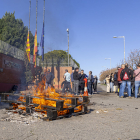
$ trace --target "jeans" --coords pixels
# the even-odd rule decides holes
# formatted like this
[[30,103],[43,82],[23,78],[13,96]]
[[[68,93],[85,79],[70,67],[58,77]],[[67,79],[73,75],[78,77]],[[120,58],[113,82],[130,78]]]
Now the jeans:
[[127,83],[128,89],[128,96],[131,96],[131,82],[129,81],[122,81],[122,84],[120,86],[119,96],[122,97],[120,96],[124,96],[124,91]]
[[74,80],[72,83],[72,92],[74,92]]
[[88,86],[89,94],[92,94],[92,82],[88,82]]
[[110,92],[113,92],[113,85],[114,85],[111,81],[110,83]]
[[140,83],[140,81],[135,81],[135,97],[136,99],[138,94]]

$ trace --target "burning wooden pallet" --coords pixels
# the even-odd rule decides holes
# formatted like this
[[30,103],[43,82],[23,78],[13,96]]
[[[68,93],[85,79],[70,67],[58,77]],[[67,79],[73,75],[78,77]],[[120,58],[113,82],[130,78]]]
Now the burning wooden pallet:
[[[71,96],[73,97],[65,96],[60,96],[56,99],[50,98],[48,96],[42,97],[44,98],[37,96],[33,96],[30,94],[26,95],[16,94],[6,93],[2,93],[1,96],[1,101],[4,102],[15,104],[18,106],[21,105],[23,105],[26,112],[26,114],[30,115],[32,112],[37,111],[42,112],[46,112],[47,116],[42,118],[44,120],[54,120],[66,117],[68,117],[85,114],[89,112],[88,109],[89,101],[90,103],[88,96]],[[40,105],[37,101],[36,103],[36,100],[41,100],[41,99],[46,102],[53,102],[53,105],[45,104],[41,103]],[[11,98],[11,99],[8,97],[13,97],[14,96],[21,98],[23,99],[21,100],[14,100]]]

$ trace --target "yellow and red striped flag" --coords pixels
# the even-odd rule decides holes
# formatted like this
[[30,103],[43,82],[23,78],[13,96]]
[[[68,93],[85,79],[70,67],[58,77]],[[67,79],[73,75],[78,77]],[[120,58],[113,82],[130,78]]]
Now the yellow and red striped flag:
[[30,48],[29,35],[29,29],[28,32],[26,47],[26,51],[29,62],[30,62]]
[[37,46],[37,30],[35,33],[34,46],[34,51],[33,55],[34,59],[33,57],[34,67],[36,67],[36,63],[37,51],[38,51]]

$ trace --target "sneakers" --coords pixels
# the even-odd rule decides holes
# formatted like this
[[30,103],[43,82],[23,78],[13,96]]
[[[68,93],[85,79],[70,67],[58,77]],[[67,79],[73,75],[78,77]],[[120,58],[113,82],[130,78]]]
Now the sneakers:
[[132,99],[132,97],[130,96],[127,98]]
[[124,96],[119,97],[122,98],[124,98]]

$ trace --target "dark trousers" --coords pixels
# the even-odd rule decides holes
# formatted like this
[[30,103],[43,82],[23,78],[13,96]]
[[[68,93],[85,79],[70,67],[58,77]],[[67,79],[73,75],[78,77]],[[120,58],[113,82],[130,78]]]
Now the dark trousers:
[[98,84],[94,83],[93,88],[94,88],[94,92],[97,92],[97,85]]
[[83,83],[79,85],[79,90],[81,94],[81,91],[83,95],[84,93],[84,83]]
[[74,80],[72,83],[72,92],[74,92]]
[[88,82],[88,90],[89,94],[92,94],[92,82]]
[[62,91],[64,94],[66,88],[68,91],[68,88],[71,93],[72,91],[71,87],[70,82],[67,82],[67,80],[64,84],[64,86]]

